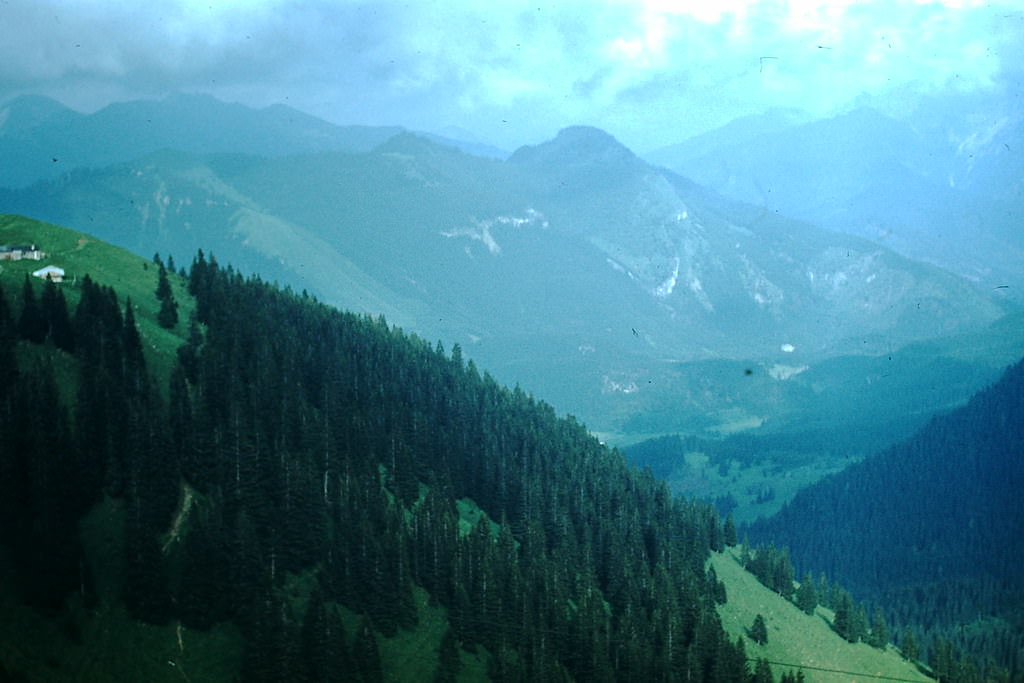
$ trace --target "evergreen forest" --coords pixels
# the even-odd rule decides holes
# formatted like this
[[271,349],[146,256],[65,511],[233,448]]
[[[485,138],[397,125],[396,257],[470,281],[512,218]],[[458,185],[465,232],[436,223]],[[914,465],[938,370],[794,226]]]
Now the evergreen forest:
[[[138,332],[133,301],[87,276],[59,287],[25,278],[22,288],[0,292],[0,542],[23,602],[58,619],[74,603],[94,610],[116,601],[137,621],[196,633],[231,624],[243,643],[235,678],[245,681],[372,681],[404,675],[406,680],[459,680],[467,661],[479,662],[491,680],[740,681],[763,675],[768,664],[749,664],[742,643],[726,636],[714,607],[727,596],[705,565],[711,551],[724,547],[725,526],[711,504],[675,498],[651,474],[628,467],[623,456],[599,443],[582,425],[518,388],[504,388],[460,354],[390,327],[385,320],[345,313],[222,266],[200,251],[184,276],[190,296],[180,322],[167,313],[159,323],[183,331],[173,363],[158,363]],[[445,615],[444,635],[434,653],[400,665],[381,657],[380,640],[415,627],[428,607]],[[119,560],[114,567],[96,566],[80,532],[99,511],[107,511]],[[180,276],[159,263],[163,309],[170,307],[164,281]],[[9,658],[1,669],[10,680],[30,680]]]
[[[1024,360],[1007,369],[999,380],[956,410],[936,417],[915,436],[799,492],[778,514],[749,527],[750,537],[788,547],[795,564],[808,572],[823,572],[882,610],[903,639],[928,645],[928,657],[943,680],[981,680],[982,672],[1002,670],[1018,681],[1024,673],[1024,571],[1020,562],[1024,554],[1024,513],[1019,502],[1024,485]],[[956,651],[970,655],[969,671],[953,676]]]

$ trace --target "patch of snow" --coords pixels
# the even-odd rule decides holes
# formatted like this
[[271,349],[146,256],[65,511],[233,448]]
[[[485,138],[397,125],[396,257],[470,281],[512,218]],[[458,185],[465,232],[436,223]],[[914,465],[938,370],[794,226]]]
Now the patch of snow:
[[615,270],[621,273],[627,274],[626,269],[620,264],[614,260],[610,258],[606,258],[607,263]]
[[740,256],[745,268],[739,273],[751,297],[758,306],[764,307],[780,303],[785,299],[783,290],[768,279],[762,270],[755,266],[744,254]]
[[[535,224],[542,228],[547,228],[549,224],[542,214],[534,209],[526,208],[525,216],[503,215],[481,221],[473,220],[473,225],[468,227],[461,227],[439,232],[444,237],[464,237],[482,242],[493,256],[501,253],[501,248],[494,236],[491,229],[497,226],[517,228]],[[471,255],[467,248],[467,254]]]
[[680,265],[680,260],[677,255],[674,259],[674,263],[672,275],[670,276],[660,284],[654,288],[653,293],[656,297],[663,298],[671,295],[677,283]]
[[770,377],[777,380],[785,381],[807,370],[810,367],[806,365],[798,366],[792,366],[781,364],[776,364],[767,370]]
[[617,393],[630,394],[638,392],[639,388],[634,380],[620,382],[612,379],[606,375],[603,378],[603,385],[602,392],[606,394],[611,393]]
[[702,286],[700,279],[695,275],[691,273],[688,283],[689,288],[694,294],[701,305],[709,312],[713,312],[714,308]]

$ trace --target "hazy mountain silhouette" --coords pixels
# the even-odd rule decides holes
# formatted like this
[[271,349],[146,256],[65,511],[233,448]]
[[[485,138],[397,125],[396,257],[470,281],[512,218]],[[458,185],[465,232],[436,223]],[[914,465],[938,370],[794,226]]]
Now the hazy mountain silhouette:
[[[648,164],[603,130],[570,127],[548,142],[518,150],[505,161],[474,156],[411,133],[395,134],[369,151],[322,151],[277,156],[287,145],[325,148],[315,131],[338,131],[303,118],[290,137],[254,156],[249,138],[226,135],[216,144],[202,140],[243,120],[265,138],[286,127],[283,108],[255,111],[206,99],[172,98],[160,103],[128,103],[86,118],[100,140],[145,121],[163,121],[162,147],[180,147],[185,151],[156,153],[100,169],[84,170],[0,196],[6,209],[86,230],[147,256],[157,252],[184,258],[201,248],[247,272],[257,272],[344,308],[387,315],[389,320],[426,337],[453,341],[506,382],[519,382],[563,408],[605,425],[617,425],[654,403],[673,402],[681,415],[706,414],[744,401],[730,390],[700,395],[674,370],[678,363],[703,358],[749,359],[767,367],[779,362],[801,365],[848,353],[884,354],[910,341],[985,327],[1005,311],[998,301],[945,271],[906,259],[862,239],[822,229],[721,197],[672,172]],[[186,104],[196,104],[195,138],[182,142],[170,122]],[[212,155],[188,151],[204,145],[217,149],[234,146],[237,153]]]
[[936,264],[988,286],[1012,285],[1006,295],[1020,299],[1024,286],[1019,265],[1024,259],[1024,238],[1018,227],[1024,212],[1024,191],[1016,152],[1024,143],[1024,116],[1020,111],[1006,110],[983,96],[968,96],[921,99],[908,116],[899,120],[872,107],[873,101],[831,118],[807,122],[794,117],[789,125],[781,124],[779,115],[743,118],[699,138],[649,153],[648,157],[726,195],[830,228],[865,237],[907,255]]
[[0,171],[0,186],[22,187],[40,179],[54,178],[72,169],[82,167],[94,168],[126,161],[164,148],[201,153],[216,152],[236,152],[273,156],[323,150],[365,151],[400,131],[398,127],[337,126],[283,105],[275,105],[258,110],[241,105],[224,103],[210,96],[178,94],[158,101],[141,100],[112,104],[90,115],[76,113],[53,100],[38,96],[23,96],[6,103],[0,110],[0,156],[8,161]]

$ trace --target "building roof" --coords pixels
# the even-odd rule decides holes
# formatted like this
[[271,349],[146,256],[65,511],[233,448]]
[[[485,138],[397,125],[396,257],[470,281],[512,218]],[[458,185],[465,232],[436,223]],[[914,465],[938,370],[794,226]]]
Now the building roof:
[[55,275],[62,276],[66,273],[62,268],[52,265],[48,265],[33,272],[32,275],[37,277],[44,278],[49,275]]

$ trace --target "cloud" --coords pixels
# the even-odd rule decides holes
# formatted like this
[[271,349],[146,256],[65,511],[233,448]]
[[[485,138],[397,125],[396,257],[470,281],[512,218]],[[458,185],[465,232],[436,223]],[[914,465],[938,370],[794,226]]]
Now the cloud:
[[35,2],[0,2],[0,24],[10,28],[0,46],[0,100],[24,92],[50,93],[79,108],[98,107],[113,99],[159,96],[170,91],[204,92],[258,106],[282,101],[339,122],[398,123],[426,129],[458,124],[510,146],[546,137],[562,126],[584,122],[607,127],[629,144],[641,146],[680,137],[771,106],[799,107],[821,114],[864,93],[876,94],[909,86],[919,90],[988,88],[1002,82],[1006,67],[1019,61],[1024,27],[1021,12],[993,3],[785,0],[703,2],[699,0],[486,2],[482,0],[450,0],[445,3],[383,1],[362,3],[348,1],[158,0],[142,3],[101,0],[42,0]]

